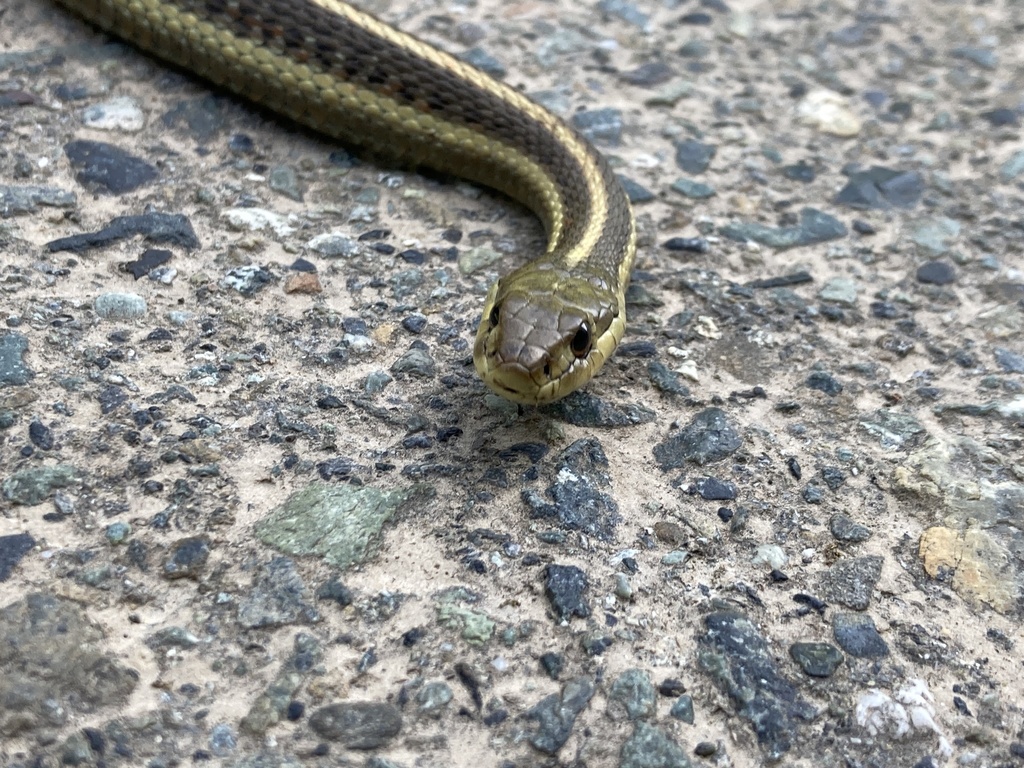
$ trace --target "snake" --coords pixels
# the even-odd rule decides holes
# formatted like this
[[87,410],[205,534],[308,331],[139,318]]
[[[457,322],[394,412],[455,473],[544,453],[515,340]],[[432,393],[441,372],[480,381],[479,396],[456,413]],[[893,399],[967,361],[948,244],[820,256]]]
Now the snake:
[[57,0],[86,21],[152,55],[328,137],[394,163],[438,171],[490,187],[525,205],[540,218],[546,233],[546,250],[499,278],[489,289],[473,346],[475,371],[492,391],[520,405],[543,405],[559,399],[587,383],[616,349],[626,329],[626,293],[636,253],[636,225],[629,199],[608,161],[576,129],[511,86],[352,5],[336,0]]

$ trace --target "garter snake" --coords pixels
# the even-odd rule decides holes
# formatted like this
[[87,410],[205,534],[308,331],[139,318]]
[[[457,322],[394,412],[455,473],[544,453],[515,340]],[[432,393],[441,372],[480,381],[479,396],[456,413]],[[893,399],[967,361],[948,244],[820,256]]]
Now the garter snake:
[[433,168],[490,186],[525,204],[541,218],[549,239],[545,253],[499,279],[488,293],[474,347],[474,365],[485,383],[498,394],[522,404],[543,404],[558,399],[587,382],[613,352],[625,331],[625,293],[635,253],[635,225],[628,199],[606,161],[571,127],[518,92],[473,67],[339,0],[58,0],[91,23],[155,55],[332,138],[404,164]]

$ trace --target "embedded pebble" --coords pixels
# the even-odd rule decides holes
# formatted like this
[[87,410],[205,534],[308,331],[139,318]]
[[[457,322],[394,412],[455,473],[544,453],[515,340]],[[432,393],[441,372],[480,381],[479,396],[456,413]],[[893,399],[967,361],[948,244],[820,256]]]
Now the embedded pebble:
[[595,143],[615,147],[620,143],[623,127],[622,114],[620,110],[613,108],[605,108],[574,113],[572,117],[572,123],[587,139]]
[[28,338],[22,334],[14,332],[0,333],[0,386],[21,386],[27,384],[35,375],[34,371],[27,366],[24,359],[25,353],[29,347]]
[[127,96],[121,96],[108,101],[96,104],[88,107],[82,111],[82,121],[85,126],[96,130],[117,131],[132,133],[140,131],[145,126],[145,119],[143,111],[135,99]]
[[918,171],[906,171],[877,166],[873,166],[867,170],[846,172],[849,180],[836,197],[836,203],[859,209],[913,208],[922,199],[925,189],[925,179]]
[[562,688],[560,693],[547,696],[527,711],[524,718],[537,722],[536,727],[528,737],[530,743],[536,750],[553,756],[565,744],[571,734],[576,719],[589,703],[596,690],[593,682],[587,678],[578,678],[566,683]]
[[790,655],[806,674],[813,677],[827,678],[833,675],[844,660],[842,653],[834,646],[828,643],[818,642],[798,642],[790,646]]
[[861,131],[862,122],[850,108],[846,99],[839,94],[828,90],[816,90],[807,94],[797,106],[797,116],[802,123],[816,128],[819,132],[845,138],[855,136]]
[[688,425],[654,447],[654,456],[662,470],[678,469],[688,461],[703,466],[723,459],[736,452],[742,446],[742,440],[730,417],[720,408],[709,408],[698,413]]
[[0,536],[0,583],[7,581],[20,561],[35,545],[35,540],[27,533]]
[[115,195],[121,195],[131,192],[156,180],[159,176],[159,172],[154,166],[116,146],[110,144],[85,140],[76,140],[64,145],[64,151],[70,164],[76,171],[76,180],[85,187],[99,189]]
[[609,715],[616,719],[636,720],[649,718],[656,713],[656,691],[648,673],[644,669],[632,668],[626,670],[613,681],[607,693]]
[[838,612],[833,615],[833,632],[838,645],[848,654],[857,658],[874,659],[887,657],[890,653],[888,645],[878,632],[871,617],[866,614]]
[[692,139],[688,139],[676,144],[675,160],[678,167],[685,172],[692,175],[700,174],[707,170],[717,151],[715,146]]
[[590,608],[585,596],[588,589],[588,582],[585,573],[576,566],[549,564],[545,570],[545,593],[558,621],[563,622],[575,617],[585,618],[590,615]]
[[366,750],[377,749],[387,746],[401,732],[403,723],[401,711],[393,704],[382,702],[347,700],[321,707],[310,715],[309,725],[317,735],[328,741],[337,742],[347,749]]
[[829,524],[830,531],[836,540],[854,543],[858,543],[868,540],[872,534],[869,528],[856,522],[846,514],[839,513],[830,517]]
[[46,206],[62,208],[73,208],[77,202],[77,195],[73,192],[54,187],[48,187],[33,185],[20,186],[0,184],[0,219],[22,214],[34,213],[38,206]]
[[116,321],[133,320],[144,316],[147,311],[147,303],[140,295],[128,293],[105,293],[96,297],[93,304],[94,311],[101,319]]
[[783,676],[764,637],[747,617],[735,611],[715,611],[704,618],[705,632],[701,638],[702,652],[699,658],[699,666],[729,697],[738,715],[749,722],[767,756],[776,761],[789,751],[799,735],[798,722],[811,720],[816,713],[816,709],[800,697],[795,686]]
[[956,281],[956,273],[953,266],[943,261],[929,261],[919,267],[916,272],[916,279],[922,283],[938,285],[947,285]]
[[752,241],[775,248],[782,249],[811,245],[830,241],[845,237],[848,233],[844,224],[831,215],[807,206],[800,211],[799,224],[794,226],[772,227],[756,222],[731,222],[722,227],[720,231],[723,236],[736,241]]
[[690,768],[691,763],[682,748],[659,727],[639,720],[634,727],[633,733],[623,745],[620,757],[619,768],[658,768],[662,767],[683,768]]

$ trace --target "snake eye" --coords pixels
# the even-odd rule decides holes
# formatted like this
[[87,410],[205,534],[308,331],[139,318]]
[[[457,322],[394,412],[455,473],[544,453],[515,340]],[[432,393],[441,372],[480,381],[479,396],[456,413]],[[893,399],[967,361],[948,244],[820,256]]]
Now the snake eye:
[[591,334],[588,326],[585,322],[579,328],[574,335],[570,344],[572,351],[577,358],[585,357],[589,352],[591,348]]
[[491,328],[495,327],[499,324],[500,318],[500,304],[495,304],[491,310],[489,316],[489,323]]

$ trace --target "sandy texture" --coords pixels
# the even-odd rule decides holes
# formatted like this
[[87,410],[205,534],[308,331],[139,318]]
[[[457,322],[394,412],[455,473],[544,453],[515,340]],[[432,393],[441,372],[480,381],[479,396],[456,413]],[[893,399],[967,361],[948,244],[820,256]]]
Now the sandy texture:
[[[1019,123],[1024,119],[1024,7],[1019,3],[730,3],[374,2],[382,17],[455,53],[479,47],[507,68],[506,79],[563,113],[610,108],[598,145],[654,199],[637,204],[641,244],[626,356],[616,356],[587,391],[608,405],[634,409],[629,427],[603,428],[576,417],[512,409],[484,393],[468,361],[483,294],[494,276],[542,246],[538,222],[510,202],[463,184],[339,158],[334,147],[101,36],[47,0],[9,0],[0,10],[0,186],[48,188],[49,203],[8,210],[0,223],[0,335],[33,377],[0,387],[0,538],[8,639],[37,621],[39,642],[62,654],[60,627],[80,622],[119,678],[90,699],[90,677],[52,684],[63,711],[38,714],[42,693],[0,713],[0,764],[172,764],[198,757],[238,764],[407,766],[654,765],[760,765],[775,755],[791,766],[910,765],[969,758],[972,765],[1019,765],[1024,759],[1024,343],[1024,159]],[[271,512],[318,481],[401,492],[372,519],[382,533],[347,527],[365,561],[343,572],[333,559],[267,543]],[[81,253],[49,252],[45,244],[151,211],[187,216],[201,247],[123,240]],[[82,186],[67,156],[72,140],[108,142],[151,166],[155,178],[119,195]],[[794,642],[839,645],[835,628],[868,620],[886,653],[850,654],[826,677],[810,677],[790,656]],[[538,749],[532,708],[552,693],[585,702],[554,756]],[[580,444],[560,473],[595,494],[585,523],[543,512],[565,451]],[[327,727],[332,703],[388,704],[370,715],[383,732],[348,742]],[[682,432],[716,407],[739,445],[702,460]],[[809,206],[843,231],[791,249],[756,243],[756,223],[806,237]],[[587,583],[576,612],[545,592],[551,565],[579,567]],[[148,247],[170,250],[165,283],[124,272]],[[115,292],[142,297],[141,318],[103,319],[97,298]],[[68,466],[36,499],[23,494],[28,470]],[[768,697],[779,728],[756,735],[748,703]],[[713,146],[706,170],[681,170],[678,145],[697,154]],[[668,714],[681,694],[693,697],[693,725]],[[682,750],[658,757],[646,738],[671,738]],[[679,680],[645,705],[645,681]],[[698,251],[663,248],[671,238],[702,238]],[[288,270],[299,256],[316,265],[318,280]],[[861,208],[836,199],[859,178]],[[383,392],[366,391],[366,377],[392,371]],[[788,288],[751,283],[806,272]],[[716,500],[706,478],[724,483],[735,497]],[[392,367],[420,345],[411,374]],[[544,654],[560,658],[561,672],[545,672]],[[468,259],[500,261],[467,274]],[[16,648],[0,664],[27,664]]]

